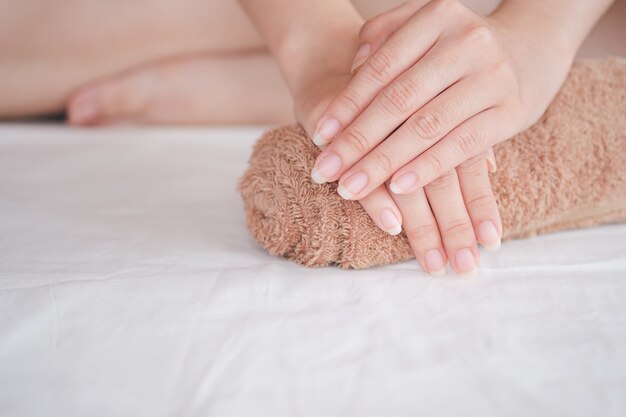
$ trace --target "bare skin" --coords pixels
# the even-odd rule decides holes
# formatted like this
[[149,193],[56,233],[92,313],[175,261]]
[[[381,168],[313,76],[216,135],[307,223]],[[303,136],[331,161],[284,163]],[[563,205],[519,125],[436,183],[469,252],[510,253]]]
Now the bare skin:
[[187,0],[174,3],[163,0],[126,2],[111,2],[68,0],[53,5],[43,0],[20,2],[2,0],[0,19],[0,57],[1,89],[10,100],[3,100],[0,106],[0,114],[4,116],[32,115],[62,110],[71,92],[91,81],[143,65],[174,57],[191,56],[201,53],[241,52],[263,48],[263,43],[238,6],[230,1]]
[[[304,62],[291,58],[302,45],[287,45],[287,55],[281,55],[261,23],[262,38],[235,1],[188,0],[175,6],[163,1],[117,5],[105,2],[82,2],[66,0],[73,14],[62,13],[68,8],[53,8],[43,13],[44,0],[30,0],[30,3],[11,4],[0,17],[0,27],[13,35],[0,38],[0,86],[8,99],[0,102],[0,117],[28,116],[67,110],[69,123],[80,125],[99,125],[121,123],[277,123],[293,121],[294,98],[296,117],[310,132],[329,103],[351,80],[350,67],[359,42],[358,32],[365,19],[381,13],[402,2],[355,1],[359,13],[350,11],[351,6],[337,12],[338,32],[327,34],[327,50],[310,52],[318,61]],[[390,233],[397,234],[395,218],[404,217],[406,229],[419,262],[426,271],[438,275],[448,258],[456,272],[472,275],[478,263],[476,239],[485,246],[498,247],[501,228],[495,202],[489,183],[483,155],[479,155],[462,164],[446,176],[446,182],[439,179],[419,190],[422,198],[393,196],[393,200],[384,186],[359,200],[378,225]],[[602,55],[609,53],[626,55],[617,27],[624,33],[625,1],[621,0],[604,18],[613,28],[601,24],[582,47],[578,56]],[[445,228],[455,226],[461,216],[472,222],[464,242],[454,243],[456,231]],[[261,2],[250,1],[248,13],[274,17],[286,12],[286,6],[267,14],[265,3],[255,12]],[[465,1],[472,9],[483,14],[491,12],[499,1]],[[481,231],[485,217],[497,224],[488,242]],[[318,11],[311,3],[300,2],[314,12]],[[478,208],[472,201],[490,201]],[[464,262],[459,261],[460,247],[464,252]],[[331,61],[330,69],[318,63]],[[439,256],[433,266],[433,251]],[[325,22],[337,16],[323,16]],[[301,10],[300,16],[307,15],[309,10]],[[487,153],[488,165],[495,168]],[[337,5],[328,0],[331,9]]]
[[[157,123],[203,123],[222,122],[245,123],[293,121],[292,100],[276,66],[269,57],[260,60],[258,54],[267,54],[265,42],[236,2],[228,0],[186,0],[169,9],[166,0],[123,3],[69,0],[51,6],[44,0],[14,1],[0,0],[0,77],[0,91],[4,92],[0,105],[0,118],[9,118],[59,113],[77,98],[78,92],[95,88],[106,96],[105,107],[119,109],[110,115],[106,113],[102,115],[101,123],[114,123],[118,120]],[[626,55],[626,44],[619,40],[626,38],[626,1],[618,0],[602,19],[580,49],[579,56]],[[238,59],[260,81],[251,86],[247,98],[259,97],[262,92],[253,87],[260,86],[275,93],[263,100],[264,120],[248,117],[260,107],[253,102],[249,112],[243,112],[241,102],[219,106],[218,112],[214,103],[235,101],[230,88],[234,83],[249,80],[243,70],[240,78],[222,69],[230,69]],[[402,2],[398,0],[387,1],[361,0],[354,3],[366,20]],[[465,4],[484,15],[498,4],[499,0],[467,0]],[[172,104],[170,93],[204,110],[189,113]],[[148,94],[144,89],[142,79],[159,80]],[[169,116],[163,121],[156,108],[162,109]],[[134,104],[144,100],[142,111],[138,113]],[[207,71],[216,76],[210,78],[200,75]],[[129,103],[128,109],[115,105]],[[250,54],[259,58],[250,63]],[[180,78],[190,80],[181,86]]]
[[[456,272],[468,277],[476,274],[480,258],[477,242],[492,250],[499,248],[502,231],[498,210],[486,171],[483,154],[490,146],[516,134],[539,117],[557,92],[581,44],[614,1],[558,0],[504,0],[489,16],[481,16],[456,0],[412,0],[362,24],[348,3],[334,0],[320,0],[313,4],[304,0],[239,0],[259,28],[287,81],[298,109],[303,103],[318,102],[305,112],[296,112],[297,118],[318,146],[324,147],[311,172],[311,179],[319,184],[339,180],[337,191],[344,199],[358,200],[379,227],[393,235],[404,229],[418,261],[426,271],[439,276],[448,261]],[[320,86],[347,70],[336,64],[349,49],[356,50],[348,83],[331,97],[319,97]],[[354,37],[353,25],[361,26],[358,39]]]
[[[267,54],[265,43],[236,1],[228,0],[186,0],[174,3],[165,0],[126,2],[110,2],[66,0],[53,6],[44,0],[31,0],[20,2],[0,0],[0,85],[4,97],[0,104],[0,117],[7,118],[61,112],[79,89],[91,83],[131,76],[136,80],[144,78],[138,72],[144,72],[147,78],[159,78],[158,88],[163,87],[165,91],[154,92],[158,100],[169,100],[170,83],[177,84],[178,73],[190,76],[200,85],[193,88],[178,90],[176,94],[197,102],[200,95],[215,103],[232,101],[231,88],[237,77],[245,83],[252,78],[243,69],[234,74],[229,72],[238,58],[260,84],[282,92],[264,104],[274,107],[260,121],[258,116],[247,120],[252,111],[242,112],[241,102],[236,106],[220,106],[218,113],[213,113],[216,104],[210,105],[200,118],[194,113],[189,119],[180,111],[180,118],[171,115],[164,122],[239,122],[280,121],[292,118],[290,100],[275,64],[258,56],[262,53]],[[398,0],[383,2],[361,0],[356,2],[365,16],[372,16],[395,4]],[[215,75],[208,82],[198,77],[205,68]],[[254,97],[264,92],[252,87],[247,97]],[[141,117],[139,121],[160,122],[159,118]],[[174,110],[178,106],[164,104]],[[107,115],[102,122],[111,122]],[[276,118],[277,111],[283,114]]]

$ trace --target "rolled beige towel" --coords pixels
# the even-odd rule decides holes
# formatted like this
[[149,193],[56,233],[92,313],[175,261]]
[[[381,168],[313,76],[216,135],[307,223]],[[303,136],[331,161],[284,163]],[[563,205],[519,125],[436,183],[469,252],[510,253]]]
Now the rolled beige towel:
[[[543,116],[534,126],[495,147],[498,171],[490,176],[501,214],[505,239],[526,237],[540,233],[626,220],[626,58],[581,61],[574,65],[563,87]],[[247,215],[248,228],[258,243],[272,254],[280,255],[307,266],[337,265],[343,268],[362,268],[399,262],[414,257],[405,234],[391,236],[378,228],[357,201],[345,201],[336,193],[336,183],[317,185],[310,178],[310,172],[319,150],[299,126],[287,126],[271,130],[263,135],[254,147],[249,167],[240,181],[239,188]]]

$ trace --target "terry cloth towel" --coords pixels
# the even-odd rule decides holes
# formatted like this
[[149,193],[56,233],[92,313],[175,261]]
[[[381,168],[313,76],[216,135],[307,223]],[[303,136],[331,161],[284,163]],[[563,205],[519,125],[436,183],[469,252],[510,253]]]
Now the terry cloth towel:
[[[494,147],[499,170],[490,176],[501,214],[505,239],[520,238],[547,232],[626,220],[626,58],[581,61],[575,64],[562,88],[540,120],[533,127]],[[307,266],[337,265],[343,268],[364,268],[403,261],[413,257],[406,235],[391,236],[378,228],[357,201],[345,201],[336,193],[336,182],[319,185],[310,180],[310,172],[319,150],[299,126],[286,126],[267,131],[255,145],[248,169],[240,180],[239,190],[243,199],[249,230],[258,243],[272,254],[280,255]]]

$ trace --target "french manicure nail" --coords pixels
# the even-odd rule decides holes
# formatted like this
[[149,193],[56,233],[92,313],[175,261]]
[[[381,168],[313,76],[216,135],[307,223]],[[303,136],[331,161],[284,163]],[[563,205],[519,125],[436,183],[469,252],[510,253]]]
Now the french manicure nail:
[[445,263],[440,251],[436,249],[431,249],[425,254],[425,258],[424,260],[429,273],[434,276],[443,276],[446,272]]
[[313,137],[313,141],[317,146],[321,146],[325,145],[338,133],[340,129],[340,125],[339,121],[333,118],[328,118],[322,122]]
[[478,231],[480,240],[485,249],[492,252],[498,250],[501,245],[501,239],[495,225],[492,221],[485,221],[479,224]]
[[351,67],[351,73],[352,73],[365,62],[370,53],[371,49],[371,46],[366,43],[361,45],[358,49]]
[[409,172],[402,175],[391,183],[389,189],[395,194],[400,194],[407,191],[416,184],[418,179],[416,174],[412,172]]
[[368,182],[368,175],[364,172],[360,171],[351,175],[339,185],[337,190],[341,197],[347,200],[352,200],[359,193],[364,189]]
[[316,183],[321,184],[327,182],[333,178],[340,170],[341,166],[341,160],[338,155],[333,153],[329,153],[322,156],[318,159],[318,163],[313,168],[311,173],[311,177]]
[[462,277],[467,278],[474,278],[477,274],[477,265],[476,260],[473,253],[471,249],[467,248],[463,248],[457,252],[456,257],[456,262],[459,273]]
[[391,235],[396,235],[400,233],[402,229],[400,223],[398,219],[391,209],[385,207],[380,213],[380,219],[385,231]]
[[325,178],[320,175],[316,167],[314,167],[311,172],[311,177],[314,182],[318,184],[323,184],[327,182],[327,181]]

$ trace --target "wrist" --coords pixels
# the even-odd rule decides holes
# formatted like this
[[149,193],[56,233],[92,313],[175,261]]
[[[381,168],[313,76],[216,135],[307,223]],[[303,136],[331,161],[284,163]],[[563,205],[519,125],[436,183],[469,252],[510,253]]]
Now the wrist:
[[574,35],[574,29],[559,21],[559,16],[537,7],[533,7],[514,1],[504,1],[488,18],[496,27],[496,29],[501,31],[503,36],[507,37],[513,49],[521,44],[526,45],[529,51],[548,63],[563,63],[568,69],[573,60],[580,45],[578,37]]
[[329,22],[314,31],[300,31],[289,36],[277,43],[273,53],[280,69],[293,95],[314,80],[329,74],[349,73],[351,64],[357,49],[359,39],[358,35],[364,21],[359,15],[354,15],[340,22]]
[[[515,2],[514,7],[501,7],[485,19],[503,43],[505,52],[509,57],[516,73],[520,87],[519,97],[526,111],[522,124],[525,129],[533,124],[541,116],[560,88],[573,62],[578,46],[565,35],[565,30],[554,22],[539,13],[533,15],[533,10],[524,10],[518,7],[519,3]],[[504,1],[503,6],[508,5]]]

